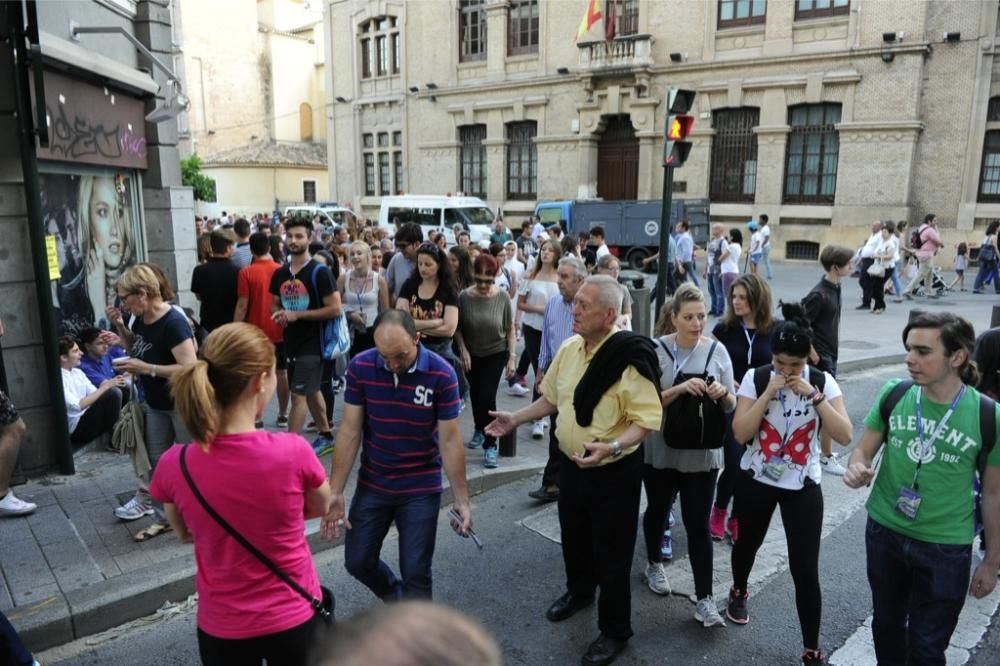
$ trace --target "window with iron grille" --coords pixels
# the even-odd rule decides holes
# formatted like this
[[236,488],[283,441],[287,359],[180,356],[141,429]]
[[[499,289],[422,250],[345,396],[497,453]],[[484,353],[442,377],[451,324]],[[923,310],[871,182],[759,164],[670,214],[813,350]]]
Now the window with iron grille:
[[378,154],[379,168],[379,191],[380,195],[392,195],[390,175],[390,156],[388,152],[382,152]]
[[460,189],[468,196],[486,197],[486,151],[483,142],[486,137],[486,125],[482,124],[459,127],[460,141],[460,161],[461,165],[460,182]]
[[986,132],[983,149],[980,183],[978,201],[983,202],[1000,202],[1000,131],[993,130]]
[[795,12],[794,16],[795,20],[828,17],[848,14],[850,10],[850,0],[796,0]]
[[833,204],[835,195],[839,149],[839,137],[835,125],[840,122],[841,105],[834,103],[797,105],[789,108],[789,122],[791,129],[788,137],[786,155],[784,199],[785,203],[820,203]]
[[536,199],[537,185],[537,149],[534,141],[537,130],[537,124],[533,121],[507,123],[507,193],[509,199]]
[[400,73],[401,66],[400,39],[397,18],[390,16],[381,16],[365,20],[359,26],[359,32],[362,37],[359,41],[361,49],[361,79]]
[[766,23],[766,0],[719,0],[718,9],[718,29],[760,24]]
[[397,151],[393,153],[393,162],[395,185],[395,190],[397,194],[401,194],[404,190],[403,169],[403,159],[402,152]]
[[994,97],[989,100],[987,119],[987,122],[1000,122],[1000,97]]
[[788,241],[786,244],[786,251],[785,253],[786,259],[811,260],[818,260],[819,256],[819,244],[811,241]]
[[639,17],[639,0],[608,0],[606,11],[611,11],[610,5],[614,3],[615,36],[626,36],[633,35],[638,33]]
[[538,52],[539,36],[539,0],[512,0],[508,9],[508,55],[534,54]]
[[714,134],[711,153],[711,169],[710,196],[712,201],[727,202],[753,202],[755,197],[757,166],[757,137],[753,130],[759,123],[759,108],[745,107],[734,109],[724,109],[713,112],[713,124]]
[[303,180],[303,203],[316,203],[316,180]]
[[459,58],[460,62],[466,62],[482,60],[486,58],[487,43],[486,38],[486,19],[485,0],[460,0],[459,11],[459,39],[460,51]]
[[365,174],[365,194],[368,196],[375,196],[375,159],[374,154],[369,152],[364,154]]

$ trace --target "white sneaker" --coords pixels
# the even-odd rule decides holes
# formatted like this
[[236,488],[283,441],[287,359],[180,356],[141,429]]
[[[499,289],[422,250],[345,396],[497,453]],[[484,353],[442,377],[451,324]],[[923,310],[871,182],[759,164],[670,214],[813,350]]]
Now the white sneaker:
[[531,390],[525,386],[524,386],[519,383],[515,382],[507,387],[507,394],[511,396],[522,397],[531,393]]
[[544,421],[540,420],[534,422],[531,435],[533,439],[541,439],[544,437],[545,433]]
[[144,503],[139,500],[138,496],[135,496],[124,505],[113,510],[114,515],[121,520],[128,521],[134,521],[146,516],[150,516],[154,514],[152,506]]
[[846,470],[837,460],[836,456],[832,455],[830,456],[821,456],[820,462],[822,470],[830,474],[838,476],[842,476],[845,474]]
[[708,596],[698,601],[696,607],[694,618],[698,621],[702,623],[704,627],[725,626],[725,621],[720,614],[712,597]]
[[16,497],[11,489],[7,493],[0,501],[0,515],[17,516],[26,515],[32,513],[37,509],[37,505],[33,503],[23,501]]
[[669,595],[672,591],[670,583],[668,579],[664,565],[660,562],[649,562],[645,568],[644,573],[644,577],[650,590],[659,595]]

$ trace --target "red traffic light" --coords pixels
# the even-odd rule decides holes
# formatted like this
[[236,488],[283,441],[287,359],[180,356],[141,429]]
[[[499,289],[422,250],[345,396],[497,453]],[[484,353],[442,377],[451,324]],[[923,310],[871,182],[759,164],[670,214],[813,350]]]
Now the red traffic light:
[[695,120],[693,116],[685,115],[684,114],[671,116],[668,120],[667,135],[667,140],[672,141],[682,141],[686,139],[691,131]]

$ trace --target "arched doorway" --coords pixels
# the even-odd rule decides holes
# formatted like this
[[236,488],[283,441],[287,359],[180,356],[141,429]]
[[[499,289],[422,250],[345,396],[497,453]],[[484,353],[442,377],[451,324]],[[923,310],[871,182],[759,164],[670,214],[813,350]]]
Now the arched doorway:
[[598,153],[598,167],[597,190],[598,197],[608,200],[633,200],[637,198],[638,184],[639,143],[630,119],[629,115],[615,115],[606,117],[605,129],[600,141]]

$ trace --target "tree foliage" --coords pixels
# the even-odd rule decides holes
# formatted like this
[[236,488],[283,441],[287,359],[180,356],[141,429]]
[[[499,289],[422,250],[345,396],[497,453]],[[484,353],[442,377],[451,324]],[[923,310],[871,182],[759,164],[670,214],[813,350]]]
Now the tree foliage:
[[181,172],[183,185],[188,186],[193,188],[194,196],[195,200],[210,202],[216,202],[216,184],[214,180],[201,172],[201,160],[196,153],[189,158],[181,161]]

